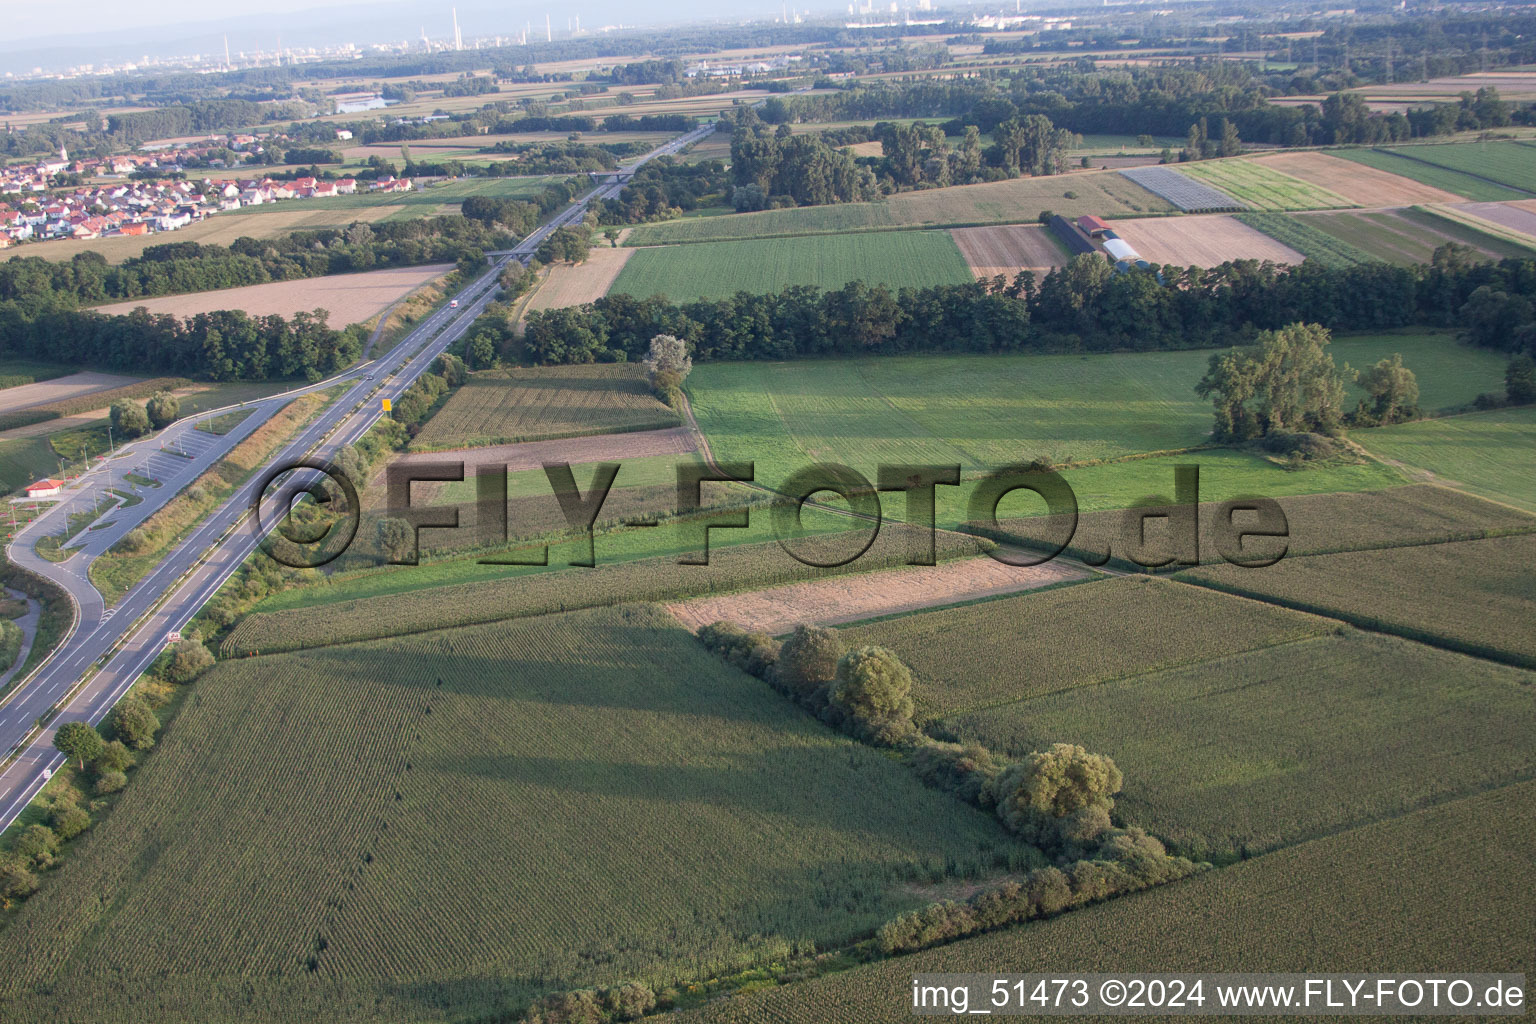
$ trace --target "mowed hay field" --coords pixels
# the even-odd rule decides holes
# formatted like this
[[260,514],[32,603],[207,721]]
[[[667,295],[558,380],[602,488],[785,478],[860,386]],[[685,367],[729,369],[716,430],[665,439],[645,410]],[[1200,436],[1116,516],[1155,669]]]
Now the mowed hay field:
[[951,231],[951,235],[974,275],[983,280],[1002,274],[1010,278],[1023,269],[1035,270],[1040,277],[1053,268],[1065,265],[1069,256],[1047,228],[1036,225],[1009,225],[993,227],[958,228]]
[[1212,185],[1255,210],[1287,210],[1349,207],[1356,204],[1332,190],[1289,175],[1263,161],[1247,158],[1223,159],[1182,163],[1177,166],[1178,172]]
[[1113,226],[1114,231],[1148,261],[1164,265],[1210,267],[1234,260],[1255,260],[1289,264],[1301,263],[1303,255],[1268,235],[1235,219],[1232,215],[1196,215],[1176,218],[1119,219]]
[[958,227],[1029,222],[1047,209],[1070,217],[1085,214],[1110,215],[1171,212],[1172,205],[1116,172],[1106,171],[1030,178],[902,193],[879,202],[843,204],[691,218],[638,227],[627,243],[638,246],[659,244],[928,227]]
[[[983,472],[1040,456],[1064,463],[1178,449],[1209,442],[1211,407],[1192,390],[1209,363],[1208,350],[1130,354],[898,356],[875,359],[824,359],[777,363],[700,363],[686,382],[694,412],[718,459],[756,462],[758,479],[775,485],[806,464],[819,461],[843,462],[874,478],[877,463],[955,464]],[[1501,384],[1507,360],[1497,353],[1459,346],[1450,334],[1427,333],[1340,338],[1331,347],[1336,363],[1362,367],[1400,352],[1421,383],[1420,406],[1428,410],[1460,405]]]
[[[1199,584],[1348,621],[1366,628],[1398,634],[1486,658],[1536,668],[1536,633],[1528,627],[1536,618],[1536,587],[1532,586],[1531,566],[1536,563],[1536,535],[1527,534],[1411,547],[1290,557],[1259,571],[1228,565],[1206,566],[1186,571],[1180,578]],[[1434,580],[1432,601],[1422,595],[1425,580]]]
[[545,280],[540,284],[526,306],[526,310],[559,308],[591,302],[607,293],[629,259],[638,250],[622,247],[594,247],[586,260],[578,264],[558,263],[551,267]]
[[949,609],[924,612],[842,630],[848,645],[879,644],[896,652],[915,673],[913,693],[920,718],[934,719],[1066,691],[1155,670],[1174,667],[1326,633],[1332,624],[1318,617],[1154,578],[1125,576]]
[[[913,974],[1002,969],[996,965],[1040,964],[1080,972],[1307,972],[1325,963],[1329,970],[1351,972],[1443,970],[1447,949],[1454,949],[1458,970],[1495,972],[1513,969],[1509,951],[1536,947],[1536,890],[1528,882],[1531,843],[1536,842],[1536,783],[1524,782],[1427,808],[1195,876],[1181,882],[1036,922],[787,986],[763,988],[658,1019],[659,1024],[909,1024]],[[1081,1018],[1110,1022],[1126,1018]]]
[[223,663],[208,674],[113,811],[71,851],[65,884],[49,885],[8,921],[0,1019],[249,1020],[253,1002],[267,1019],[443,1020],[525,1006],[537,993],[635,979],[705,978],[735,962],[777,960],[799,944],[836,948],[926,901],[911,885],[955,871],[1033,867],[1040,855],[1005,834],[994,817],[928,787],[879,751],[829,730],[757,680],[723,665],[658,609],[618,608],[475,627],[365,645]]
[[[1015,758],[1066,741],[1112,757],[1127,780],[1115,811],[1194,857],[1232,857],[1258,853],[1529,777],[1536,760],[1530,741],[1536,726],[1536,677],[1532,673],[1396,638],[1353,630],[1234,654],[1187,667],[1139,675],[945,719],[946,731]],[[1246,570],[1260,577],[1270,570]]]
[[1410,474],[1417,472],[1437,482],[1505,502],[1536,512],[1536,407],[1529,406],[1424,420],[1369,430],[1355,430],[1350,437],[1376,455],[1402,465]]
[[970,282],[972,275],[955,243],[947,232],[914,231],[906,232],[863,233],[641,248],[626,262],[609,290],[613,294],[627,294],[642,298],[660,294],[678,302],[729,296],[737,292],[772,293],[794,285],[809,285],[833,290],[855,281],[897,288]]
[[1458,195],[1404,176],[1350,161],[1328,153],[1316,152],[1296,152],[1267,155],[1256,159],[1260,164],[1334,193],[1359,206],[1366,207],[1408,206],[1422,203],[1459,202]]
[[188,317],[217,310],[238,309],[254,317],[275,314],[286,316],[318,309],[326,309],[331,327],[340,328],[370,319],[412,291],[452,270],[452,264],[400,268],[261,284],[206,292],[139,299],[97,308],[101,313],[124,314],[143,306],[152,313]]
[[510,443],[540,439],[675,427],[681,422],[677,414],[650,394],[642,366],[623,364],[594,364],[475,372],[425,424],[413,443],[418,449]]

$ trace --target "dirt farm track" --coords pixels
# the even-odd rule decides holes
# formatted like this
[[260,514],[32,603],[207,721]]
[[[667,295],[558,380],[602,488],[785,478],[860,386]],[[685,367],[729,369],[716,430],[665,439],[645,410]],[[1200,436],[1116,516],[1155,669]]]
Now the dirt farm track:
[[290,316],[296,312],[326,309],[330,326],[338,328],[368,320],[420,286],[454,269],[450,264],[441,264],[278,282],[199,293],[133,300],[97,308],[103,313],[125,314],[142,305],[152,313],[185,317],[216,310],[239,309],[254,317],[275,314]]

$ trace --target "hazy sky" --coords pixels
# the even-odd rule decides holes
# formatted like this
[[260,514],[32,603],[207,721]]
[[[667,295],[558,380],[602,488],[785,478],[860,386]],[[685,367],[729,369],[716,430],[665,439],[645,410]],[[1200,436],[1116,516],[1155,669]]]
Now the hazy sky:
[[[56,37],[72,35],[87,36],[126,29],[165,26],[173,29],[178,25],[193,27],[209,24],[219,16],[219,9],[176,4],[166,5],[137,3],[126,0],[73,0],[67,5],[68,19],[60,18],[61,6],[33,3],[26,0],[0,0],[7,43],[22,38],[42,36]],[[315,0],[263,0],[260,8],[269,13],[281,15],[316,10]],[[240,14],[240,8],[230,8],[227,13]]]

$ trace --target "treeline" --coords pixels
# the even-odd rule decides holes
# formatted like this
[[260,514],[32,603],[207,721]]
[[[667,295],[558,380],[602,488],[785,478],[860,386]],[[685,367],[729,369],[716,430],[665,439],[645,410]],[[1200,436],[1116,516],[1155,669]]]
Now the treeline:
[[1174,66],[1104,70],[1061,67],[1028,69],[1015,75],[947,81],[824,83],[838,87],[835,93],[769,98],[760,114],[769,123],[910,118],[948,118],[943,127],[948,135],[960,135],[969,124],[989,133],[1002,123],[1038,114],[1067,130],[1079,133],[1183,136],[1204,117],[1219,133],[1228,123],[1244,140],[1286,146],[1389,141],[1469,129],[1496,128],[1536,117],[1531,107],[1516,109],[1490,88],[1453,104],[1427,105],[1411,113],[1370,111],[1356,94],[1337,93],[1319,105],[1283,106],[1268,102],[1271,96],[1287,92],[1248,66],[1234,62],[1210,61]]
[[[654,336],[667,333],[688,341],[694,359],[783,359],[804,356],[953,351],[989,352],[1150,350],[1220,346],[1247,340],[1254,332],[1306,320],[1337,330],[1375,330],[1418,324],[1459,325],[1472,295],[1490,296],[1480,322],[1491,324],[1504,313],[1529,319],[1536,294],[1536,260],[1506,260],[1499,264],[1475,263],[1452,247],[1442,247],[1431,264],[1409,268],[1377,263],[1332,269],[1310,261],[1295,267],[1241,260],[1210,269],[1162,267],[1163,284],[1151,273],[1117,273],[1102,257],[1081,256],[1038,281],[1027,271],[1012,280],[892,290],[857,282],[833,291],[795,286],[774,294],[749,294],[677,304],[660,297],[606,296],[582,307],[527,313],[524,353],[534,362],[573,363],[644,357]],[[1536,343],[1535,328],[1506,336],[1504,346]],[[1501,336],[1487,327],[1473,339]]]
[[606,147],[565,141],[536,144],[501,142],[485,151],[500,154],[516,154],[519,158],[514,162],[509,162],[518,174],[572,174],[616,169],[619,165],[619,158]]
[[5,354],[140,373],[149,368],[220,381],[302,378],[316,381],[345,369],[359,358],[367,334],[360,324],[339,330],[327,327],[323,309],[286,318],[277,314],[255,317],[238,310],[215,311],[185,318],[151,313],[141,307],[125,315],[107,315],[91,310],[51,310],[29,319],[0,304],[0,336]]
[[532,200],[503,197],[471,196],[461,202],[461,212],[464,217],[493,230],[499,226],[520,238],[530,233],[547,216],[565,206],[587,189],[588,185],[580,179],[569,179],[546,186]]

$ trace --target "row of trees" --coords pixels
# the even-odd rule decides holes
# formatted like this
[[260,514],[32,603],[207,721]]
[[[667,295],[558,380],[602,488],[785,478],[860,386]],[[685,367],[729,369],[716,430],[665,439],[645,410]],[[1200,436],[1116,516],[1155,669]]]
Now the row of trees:
[[[660,297],[605,296],[588,305],[527,313],[524,353],[532,362],[561,363],[642,358],[658,333],[685,339],[694,359],[785,359],[799,356],[937,351],[1098,351],[1214,347],[1250,339],[1254,333],[1308,320],[1332,330],[1382,329],[1420,323],[1456,325],[1485,303],[1472,296],[1504,295],[1503,304],[1536,299],[1536,260],[1476,263],[1446,248],[1428,265],[1404,268],[1380,263],[1332,269],[1310,261],[1296,267],[1240,261],[1213,268],[1163,268],[1163,281],[1150,273],[1116,273],[1100,256],[1082,255],[1038,281],[1026,271],[1014,279],[898,290],[855,282],[834,291],[795,286],[774,294],[749,294],[677,304]],[[1470,332],[1473,342],[1531,345],[1536,333],[1486,327]]]
[[153,394],[142,406],[130,399],[120,399],[112,403],[109,410],[112,429],[117,436],[128,439],[139,437],[153,430],[162,429],[175,421],[180,415],[179,399],[170,392],[160,391]]
[[736,186],[755,189],[754,196],[781,197],[784,201],[773,205],[818,205],[877,199],[880,194],[874,175],[869,168],[860,166],[848,151],[834,147],[815,135],[793,135],[786,125],[772,131],[759,125],[743,124],[732,133],[731,164]]
[[358,324],[339,331],[328,326],[323,309],[286,318],[276,314],[253,317],[240,310],[214,311],[182,319],[166,314],[152,314],[141,307],[124,316],[105,315],[91,310],[55,310],[27,320],[0,305],[0,336],[4,354],[137,372],[151,368],[186,376],[202,376],[214,380],[321,379],[348,367],[360,356],[367,332]]
[[706,160],[690,163],[678,163],[668,155],[644,164],[615,198],[604,200],[599,211],[599,225],[634,224],[674,218],[704,205],[723,204],[732,183],[732,174],[720,160]]

